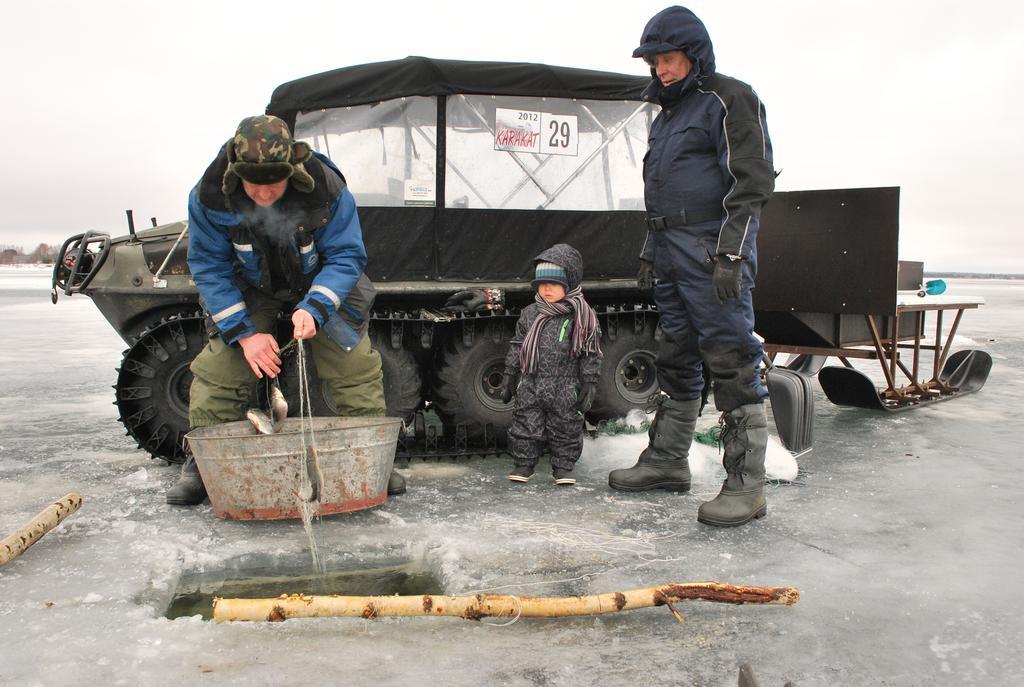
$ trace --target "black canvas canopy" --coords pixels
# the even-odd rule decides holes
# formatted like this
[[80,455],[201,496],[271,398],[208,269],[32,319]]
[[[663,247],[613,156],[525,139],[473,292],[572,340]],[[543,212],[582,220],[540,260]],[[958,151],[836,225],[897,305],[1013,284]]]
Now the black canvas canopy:
[[403,59],[345,67],[287,82],[276,88],[266,109],[267,113],[279,116],[293,126],[298,113],[328,108],[359,105],[412,96],[434,96],[459,94],[500,95],[608,100],[640,100],[641,93],[650,81],[648,77],[531,63],[448,60],[411,56]]
[[[348,117],[331,115],[331,110],[417,97],[438,98],[438,108],[410,116],[402,110],[403,126],[419,124],[436,128],[434,149],[436,174],[435,201],[432,207],[403,207],[360,204],[359,213],[369,262],[366,272],[383,290],[393,283],[408,284],[441,281],[530,283],[533,256],[558,241],[574,244],[583,252],[588,279],[630,279],[635,275],[636,257],[646,233],[643,210],[612,210],[472,209],[445,205],[446,176],[452,166],[446,155],[448,127],[483,131],[487,127],[471,117],[463,121],[465,109],[449,111],[444,102],[457,95],[592,101],[631,101],[640,106],[642,92],[650,82],[650,77],[531,63],[444,60],[413,56],[398,60],[346,67],[286,82],[275,89],[266,112],[282,118],[295,130],[296,118],[304,114],[307,126],[318,117],[330,119],[332,132],[344,132]],[[580,117],[579,132],[610,133],[586,117]],[[351,127],[366,126],[362,120],[354,119]]]

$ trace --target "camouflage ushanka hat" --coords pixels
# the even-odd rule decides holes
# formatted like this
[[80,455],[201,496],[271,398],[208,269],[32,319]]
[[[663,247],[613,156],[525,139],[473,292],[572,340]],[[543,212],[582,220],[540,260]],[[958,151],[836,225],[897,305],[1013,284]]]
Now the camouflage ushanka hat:
[[234,137],[225,143],[228,165],[224,175],[222,187],[225,194],[231,194],[237,189],[239,178],[254,184],[272,184],[288,179],[293,187],[300,192],[309,193],[314,189],[314,179],[305,171],[304,164],[312,155],[309,145],[300,141],[294,141],[286,123],[277,117],[266,114],[244,118],[238,126]]

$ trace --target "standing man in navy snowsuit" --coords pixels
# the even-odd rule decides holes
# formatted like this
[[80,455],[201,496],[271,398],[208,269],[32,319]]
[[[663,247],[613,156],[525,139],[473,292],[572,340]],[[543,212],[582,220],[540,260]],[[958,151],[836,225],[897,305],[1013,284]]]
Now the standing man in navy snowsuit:
[[649,432],[650,442],[634,467],[611,472],[609,486],[626,491],[661,489],[687,492],[691,484],[687,456],[701,405],[705,374],[711,376],[716,407],[722,412],[724,464],[727,474],[719,496],[699,507],[698,521],[715,526],[738,526],[767,513],[763,487],[767,434],[764,401],[768,395],[757,374],[763,350],[753,331],[752,289],[756,272],[756,241],[760,212],[774,189],[773,161],[763,105],[749,85],[716,72],[712,44],[704,24],[690,10],[675,5],[657,14],[648,22],[633,56],[645,59],[654,78],[644,97],[662,107],[649,132],[649,150],[644,162],[645,197],[649,231],[640,258],[639,287],[653,290],[664,335],[657,358],[658,380],[664,394]]

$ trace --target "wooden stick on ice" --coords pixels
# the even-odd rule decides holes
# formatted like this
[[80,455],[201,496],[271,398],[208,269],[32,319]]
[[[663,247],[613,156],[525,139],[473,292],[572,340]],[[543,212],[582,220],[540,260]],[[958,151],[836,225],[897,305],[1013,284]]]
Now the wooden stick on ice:
[[67,517],[77,511],[82,503],[82,496],[72,491],[39,513],[26,524],[7,537],[0,541],[0,566],[4,565],[20,555],[48,532],[59,524]]
[[242,599],[214,598],[213,617],[216,621],[282,621],[289,618],[338,616],[370,618],[389,616],[455,616],[474,621],[489,617],[560,617],[602,614],[663,605],[668,606],[679,621],[683,618],[671,605],[676,602],[695,599],[736,604],[782,604],[790,606],[799,601],[799,589],[789,587],[735,586],[715,581],[667,585],[587,596],[565,597],[543,597],[485,594],[466,596],[371,596],[367,597],[286,595],[270,599]]

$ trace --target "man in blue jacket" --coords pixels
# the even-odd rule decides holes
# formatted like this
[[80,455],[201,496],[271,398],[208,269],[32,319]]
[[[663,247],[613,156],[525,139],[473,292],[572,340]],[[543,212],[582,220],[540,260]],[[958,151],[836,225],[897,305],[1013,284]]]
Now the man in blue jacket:
[[[368,316],[376,291],[363,272],[367,259],[355,203],[340,171],[328,158],[313,152],[306,143],[294,141],[284,120],[264,115],[244,118],[189,196],[189,267],[212,326],[210,342],[191,364],[189,423],[194,428],[245,419],[257,378],[276,377],[281,369],[280,350],[274,334],[279,313],[290,313],[294,339],[309,340],[319,376],[327,385],[340,415],[384,415],[385,409],[381,360],[367,337]],[[179,480],[166,494],[171,505],[197,505],[207,494],[193,459],[188,455]],[[388,485],[388,494],[404,493],[404,480],[394,471]]]
[[661,489],[685,492],[691,487],[688,454],[696,421],[701,409],[705,374],[711,377],[716,407],[722,414],[723,461],[727,476],[719,495],[699,508],[698,521],[715,526],[739,526],[766,513],[763,485],[767,434],[764,401],[767,395],[758,373],[763,350],[753,331],[752,289],[756,272],[756,239],[761,209],[774,189],[772,151],[762,103],[749,85],[716,72],[714,54],[706,27],[689,9],[676,6],[661,11],[648,22],[633,56],[645,59],[654,78],[644,96],[662,107],[649,132],[649,150],[644,162],[645,195],[649,232],[640,257],[639,286],[653,291],[664,336],[657,359],[659,385],[664,392],[649,434],[651,440],[634,467],[611,472],[609,486],[626,491]]

